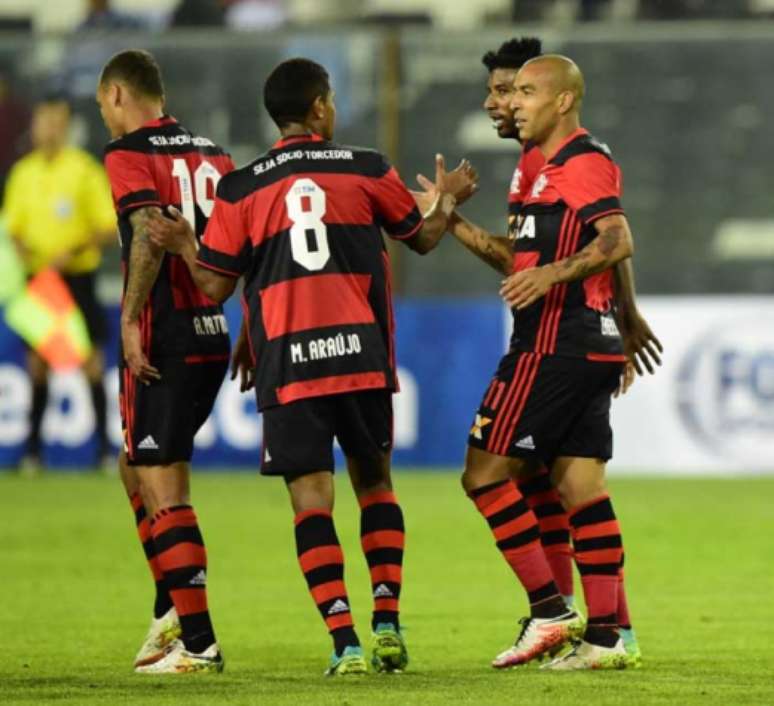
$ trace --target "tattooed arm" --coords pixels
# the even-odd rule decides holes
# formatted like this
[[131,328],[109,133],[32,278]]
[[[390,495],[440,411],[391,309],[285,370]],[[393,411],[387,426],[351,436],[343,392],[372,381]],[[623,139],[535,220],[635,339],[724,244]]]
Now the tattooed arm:
[[127,282],[122,302],[121,317],[121,333],[124,358],[133,375],[147,385],[152,379],[160,379],[159,371],[149,363],[146,353],[143,349],[139,324],[139,318],[158,275],[164,256],[164,251],[150,240],[148,228],[149,219],[154,212],[160,212],[157,207],[144,207],[132,212],[129,217],[133,232],[129,258]]
[[512,272],[512,264],[513,256],[510,242],[507,237],[497,236],[474,224],[455,211],[449,221],[448,229],[456,239],[470,251],[491,267],[502,274],[509,276]]
[[599,234],[587,246],[577,253],[561,260],[544,266],[523,270],[506,279],[500,291],[501,295],[510,306],[519,309],[526,308],[545,295],[552,286],[585,278],[614,266],[619,262],[633,255],[633,246],[631,233],[625,217],[619,213],[601,218],[593,223]]

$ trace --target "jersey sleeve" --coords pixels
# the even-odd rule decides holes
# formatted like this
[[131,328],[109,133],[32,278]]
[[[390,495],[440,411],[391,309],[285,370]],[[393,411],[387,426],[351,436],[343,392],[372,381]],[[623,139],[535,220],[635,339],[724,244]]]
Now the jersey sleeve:
[[82,194],[82,205],[88,222],[93,231],[104,233],[116,230],[116,219],[114,207],[111,197],[111,190],[109,182],[101,165],[90,156],[87,163]]
[[581,154],[567,161],[559,173],[556,185],[566,203],[578,213],[580,219],[584,224],[588,224],[602,217],[624,212],[620,202],[621,190],[621,175],[619,167],[608,157],[597,152]]
[[197,261],[202,266],[228,276],[238,277],[248,268],[251,250],[249,231],[245,223],[239,202],[233,203],[223,198],[219,184],[214,206],[200,245]]
[[108,153],[105,158],[105,164],[112,191],[115,208],[121,216],[126,215],[132,210],[147,206],[154,206],[163,207],[154,177],[153,169],[148,156],[144,153],[125,150],[115,150]]
[[374,210],[380,225],[391,238],[398,239],[407,239],[419,232],[424,222],[423,218],[418,209],[416,203],[395,169],[384,160],[384,175],[369,179],[369,192],[372,199]]

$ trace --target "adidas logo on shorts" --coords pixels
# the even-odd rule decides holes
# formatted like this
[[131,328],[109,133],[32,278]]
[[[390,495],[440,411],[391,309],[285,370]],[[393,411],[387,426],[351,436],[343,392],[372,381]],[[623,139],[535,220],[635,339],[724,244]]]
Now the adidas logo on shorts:
[[535,450],[535,446],[533,438],[531,435],[529,435],[516,442],[515,447],[530,450]]
[[337,599],[331,606],[327,612],[328,615],[332,615],[340,613],[349,611],[349,607],[346,602],[341,599]]
[[374,591],[373,596],[374,598],[385,597],[393,597],[393,593],[384,583],[380,583]]
[[159,449],[158,445],[155,440],[151,435],[148,435],[139,443],[137,448],[141,450],[157,450]]

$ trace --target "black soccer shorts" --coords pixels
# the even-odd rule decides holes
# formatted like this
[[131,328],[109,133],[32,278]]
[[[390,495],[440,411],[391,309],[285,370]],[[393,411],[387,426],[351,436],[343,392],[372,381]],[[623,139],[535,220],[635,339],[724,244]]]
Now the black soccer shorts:
[[319,471],[334,471],[333,440],[337,439],[345,455],[359,460],[378,460],[393,447],[393,424],[392,391],[380,389],[308,398],[263,409],[263,442],[261,471],[262,475],[281,475],[288,480]]
[[138,381],[124,364],[120,366],[120,407],[125,449],[129,465],[134,466],[167,465],[178,462],[189,462],[192,458],[194,437],[211,412],[228,367],[228,357],[224,356],[223,360],[189,363],[173,359],[152,362],[159,370],[162,379],[146,385]]
[[549,465],[559,456],[599,458],[605,461],[611,459],[613,437],[609,419],[611,395],[618,386],[623,364],[618,362],[599,362],[583,359],[512,351],[503,357],[475,416],[468,440],[469,445],[501,456],[535,459]]

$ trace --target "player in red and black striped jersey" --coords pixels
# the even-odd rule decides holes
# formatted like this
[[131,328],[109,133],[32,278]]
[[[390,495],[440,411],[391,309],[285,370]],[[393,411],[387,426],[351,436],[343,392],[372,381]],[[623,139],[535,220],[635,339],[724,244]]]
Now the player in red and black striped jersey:
[[392,439],[391,393],[397,390],[389,261],[382,232],[423,254],[438,244],[455,203],[472,194],[477,175],[466,162],[437,182],[439,193],[424,217],[394,168],[376,151],[332,143],[336,113],[326,69],[304,58],[280,63],[264,86],[264,102],[282,137],[267,153],[220,181],[214,210],[199,250],[183,218],[153,220],[158,243],[183,255],[198,286],[219,302],[233,293],[238,277],[244,278],[245,337],[253,353],[255,387],[264,427],[262,473],[286,478],[295,515],[296,550],[308,587],[335,643],[328,674],[360,673],[366,669],[343,578],[343,556],[333,523],[333,439],[337,438],[344,452],[353,488],[360,504],[362,547],[369,565],[374,603],[372,665],[379,671],[401,671],[409,661],[398,621],[404,539],[403,514],[391,487],[390,466]]
[[223,664],[208,612],[206,589],[207,558],[197,519],[190,502],[189,477],[194,435],[210,413],[228,365],[230,343],[222,308],[197,289],[182,258],[167,254],[150,241],[147,228],[148,218],[170,204],[179,207],[200,236],[213,208],[215,190],[221,177],[234,168],[230,156],[208,139],[193,134],[164,112],[164,91],[159,67],[149,53],[125,50],[108,61],[101,75],[96,96],[105,122],[114,140],[105,149],[105,162],[119,219],[124,278],[121,312],[120,405],[125,445],[120,457],[121,476],[135,512],[139,535],[156,582],[157,594],[151,628],[134,664],[137,672],[221,671]]

